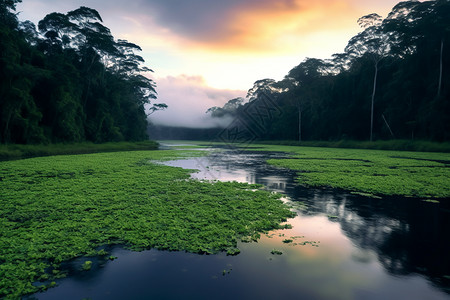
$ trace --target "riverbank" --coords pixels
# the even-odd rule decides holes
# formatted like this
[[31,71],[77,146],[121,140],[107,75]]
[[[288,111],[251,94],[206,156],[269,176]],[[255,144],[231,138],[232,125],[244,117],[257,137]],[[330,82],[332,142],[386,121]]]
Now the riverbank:
[[310,147],[338,148],[357,149],[389,150],[400,151],[427,152],[435,152],[450,153],[450,142],[438,142],[414,140],[381,140],[372,142],[368,141],[343,140],[337,141],[302,141],[302,142],[291,140],[258,140],[251,143],[237,141],[233,143],[224,143],[224,141],[218,140],[197,140],[199,141],[189,140],[161,140],[162,143],[167,143],[171,144],[176,143],[183,144],[220,145],[228,144],[231,147],[252,147],[260,145],[274,145],[287,146]]
[[341,140],[339,141],[301,141],[303,142],[295,141],[257,141],[256,144],[279,145],[310,147],[342,148],[355,149],[391,150],[400,151],[429,152],[437,152],[450,153],[450,142],[444,142],[441,143],[437,142],[414,140],[381,140],[372,142],[368,141]]
[[128,151],[149,150],[154,150],[158,149],[158,143],[154,141],[142,141],[138,142],[114,142],[98,144],[88,143],[52,144],[45,145],[41,144],[37,145],[28,145],[16,144],[0,145],[0,160],[9,160],[34,157],[58,155],[65,155],[82,154],[106,152]]

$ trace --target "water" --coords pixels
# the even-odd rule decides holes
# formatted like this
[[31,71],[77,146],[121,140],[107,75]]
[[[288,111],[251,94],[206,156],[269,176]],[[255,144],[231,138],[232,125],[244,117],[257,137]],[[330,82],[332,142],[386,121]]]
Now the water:
[[[39,299],[213,299],[279,299],[283,297],[294,299],[450,299],[450,244],[448,239],[450,231],[450,209],[446,203],[434,204],[415,199],[395,198],[375,199],[333,190],[309,189],[296,185],[294,172],[268,166],[263,162],[268,158],[279,158],[285,155],[273,153],[227,151],[211,153],[209,157],[170,161],[165,164],[199,170],[191,176],[198,179],[247,182],[263,184],[270,189],[283,193],[291,200],[304,202],[307,208],[298,211],[299,215],[289,221],[293,229],[275,231],[261,237],[258,243],[239,243],[241,252],[238,256],[214,255],[202,255],[152,250],[140,252],[133,252],[118,248],[112,249],[112,255],[119,257],[89,272],[77,273],[59,282],[59,286],[44,293],[33,295]],[[282,255],[270,254],[275,249],[282,251]],[[291,238],[294,242],[286,244],[282,241]]]

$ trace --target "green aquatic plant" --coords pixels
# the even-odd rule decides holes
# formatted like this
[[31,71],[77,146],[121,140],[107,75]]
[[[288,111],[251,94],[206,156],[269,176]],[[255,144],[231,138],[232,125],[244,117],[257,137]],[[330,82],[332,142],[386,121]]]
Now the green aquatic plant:
[[87,271],[91,269],[92,265],[92,261],[88,261],[90,260],[86,261],[85,261],[82,266],[82,270]]
[[242,238],[259,239],[259,233],[278,228],[279,224],[296,215],[280,200],[280,195],[261,190],[259,186],[233,182],[203,182],[189,179],[189,170],[153,163],[153,161],[175,159],[182,156],[199,156],[201,151],[134,151],[123,152],[43,157],[13,161],[0,162],[0,204],[0,294],[0,298],[13,299],[51,287],[51,282],[60,276],[61,263],[77,258],[110,255],[100,246],[109,245],[122,245],[133,250],[156,249],[210,254],[226,251],[231,254],[238,254],[237,243]]
[[274,248],[271,252],[272,255],[281,255],[284,253],[282,251],[275,249]]
[[241,252],[240,249],[236,248],[231,248],[227,249],[227,255],[233,256],[237,255]]
[[440,202],[441,201],[431,199],[427,199],[422,201],[435,204],[439,204]]
[[289,146],[276,146],[266,145],[261,146],[261,150],[290,152],[291,157],[284,159],[271,159],[267,162],[273,165],[298,171],[297,181],[301,185],[307,186],[337,188],[347,190],[365,196],[375,198],[381,195],[394,195],[429,198],[450,198],[450,153],[436,153],[374,150],[354,149],[301,147]]

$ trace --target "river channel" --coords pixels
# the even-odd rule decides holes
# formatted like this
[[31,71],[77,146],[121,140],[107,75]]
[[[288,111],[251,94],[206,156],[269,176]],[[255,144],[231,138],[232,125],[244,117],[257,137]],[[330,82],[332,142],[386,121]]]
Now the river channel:
[[191,177],[201,180],[235,181],[262,184],[268,189],[283,194],[289,203],[294,203],[298,216],[288,221],[292,228],[264,233],[258,242],[239,243],[240,254],[236,256],[195,254],[152,250],[140,252],[134,252],[119,248],[111,249],[112,255],[119,258],[105,263],[88,272],[76,273],[58,282],[58,286],[43,293],[35,294],[33,299],[317,299],[450,299],[450,208],[447,202],[431,203],[416,199],[398,197],[372,198],[335,190],[307,188],[297,185],[295,172],[270,166],[264,162],[270,158],[283,158],[286,154],[251,151],[229,150],[215,151],[211,148],[207,157],[168,161],[167,165],[199,170]]

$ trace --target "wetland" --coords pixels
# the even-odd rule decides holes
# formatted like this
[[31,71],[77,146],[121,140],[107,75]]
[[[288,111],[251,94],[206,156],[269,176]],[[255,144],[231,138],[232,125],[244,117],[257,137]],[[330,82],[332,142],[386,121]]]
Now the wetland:
[[[180,145],[178,149],[153,152],[114,153],[101,164],[102,168],[89,172],[112,176],[89,190],[110,204],[112,194],[118,198],[110,217],[100,217],[99,200],[84,203],[80,209],[72,202],[71,210],[60,208],[66,212],[57,223],[52,236],[46,236],[39,240],[38,234],[24,233],[13,262],[25,261],[23,255],[39,245],[52,245],[51,249],[62,243],[62,250],[77,244],[76,255],[64,253],[49,266],[39,265],[46,271],[40,281],[51,289],[31,295],[29,299],[84,299],[139,298],[178,299],[182,297],[202,299],[254,298],[277,299],[282,296],[298,299],[388,299],[394,298],[423,299],[450,299],[450,264],[449,257],[450,209],[447,197],[408,197],[365,192],[349,189],[299,183],[300,176],[311,173],[279,167],[284,162],[299,161],[292,150],[263,148],[247,150],[208,147],[198,150]],[[95,154],[91,161],[89,154],[77,163],[78,169],[65,170],[62,156],[53,171],[44,176],[35,170],[31,174],[45,178],[47,188],[53,178],[72,180],[99,160],[103,154]],[[155,229],[164,226],[173,229],[174,210],[189,210],[189,198],[194,202],[201,198],[202,213],[192,211],[194,218],[183,219],[185,226],[178,231],[166,230],[160,237]],[[163,193],[165,206],[168,200],[175,201],[168,216],[142,205],[137,209],[131,209],[155,192]],[[242,209],[233,216],[230,211],[241,207],[228,205],[221,216],[218,207],[206,200],[218,203],[235,199],[248,202],[242,192],[253,199],[254,205],[244,214]],[[132,166],[129,176],[139,178],[139,168],[159,170],[155,173],[148,173],[151,189],[136,186],[143,179],[128,181],[118,170],[126,166]],[[77,181],[71,181],[70,185],[58,190],[57,195],[68,193]],[[230,227],[236,223],[240,229],[259,224],[244,233]],[[48,207],[35,218],[42,221],[49,212]],[[272,223],[260,222],[278,211]],[[159,191],[150,181],[163,185],[166,192]],[[255,216],[262,202],[268,209]],[[33,258],[33,262],[48,263],[50,259]],[[39,203],[39,207],[57,205],[48,201]],[[27,180],[24,184],[30,184],[30,177],[22,176],[15,181]],[[83,218],[73,219],[81,211],[88,212]],[[108,220],[108,226],[101,227],[98,219]],[[96,194],[102,185],[105,190],[103,197]],[[191,227],[196,229],[183,236],[183,230]],[[38,196],[51,197],[38,188]],[[80,238],[81,232],[89,237],[85,242]],[[64,199],[74,198],[73,189]],[[445,159],[432,158],[440,163],[446,164]],[[111,174],[122,175],[116,182]],[[213,207],[211,211],[203,210],[204,205]],[[62,219],[69,219],[73,226],[64,223]],[[132,189],[134,197],[125,197]],[[159,219],[149,219],[148,215],[156,215]],[[207,151],[207,156],[200,155],[200,150]],[[353,159],[336,161],[354,163]],[[117,165],[117,156],[124,164]],[[114,191],[107,183],[113,181]],[[83,224],[91,230],[82,231]],[[245,222],[243,215],[252,216]],[[52,257],[58,253],[47,252]],[[31,220],[20,220],[26,224]]]

